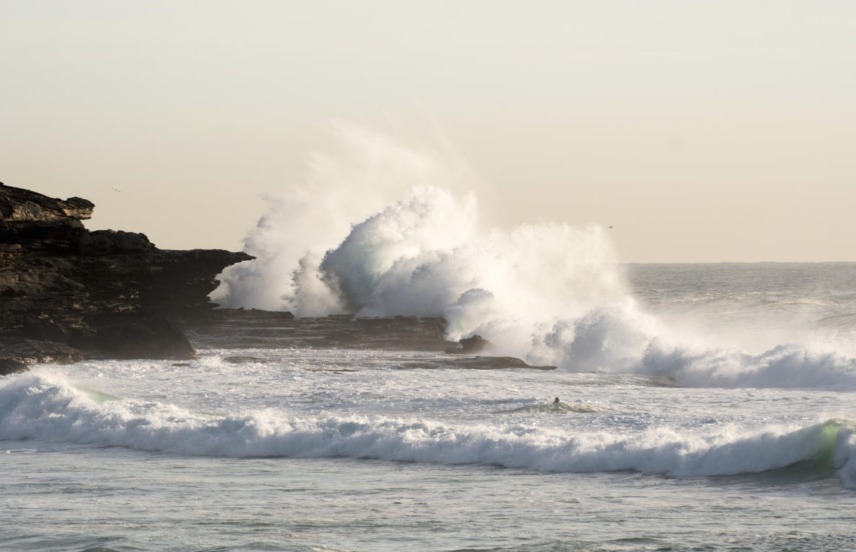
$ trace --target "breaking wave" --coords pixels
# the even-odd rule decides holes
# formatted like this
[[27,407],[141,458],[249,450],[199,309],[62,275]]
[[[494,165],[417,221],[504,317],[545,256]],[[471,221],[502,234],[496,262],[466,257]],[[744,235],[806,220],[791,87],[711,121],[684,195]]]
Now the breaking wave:
[[300,317],[350,313],[358,317],[401,315],[443,317],[448,321],[447,338],[453,340],[478,334],[496,344],[493,354],[521,357],[540,365],[556,365],[565,370],[634,373],[662,376],[684,386],[769,387],[829,387],[856,389],[856,351],[847,351],[841,342],[824,346],[764,343],[755,354],[720,346],[673,323],[667,326],[643,310],[631,294],[607,233],[598,225],[579,228],[557,223],[525,224],[508,230],[480,226],[477,199],[470,190],[474,175],[457,156],[407,149],[378,134],[341,125],[335,131],[341,145],[335,154],[313,153],[304,179],[288,187],[284,193],[269,198],[270,208],[246,240],[246,251],[258,259],[228,268],[221,277],[223,283],[211,298],[224,306],[290,310]]
[[99,402],[53,373],[28,373],[4,378],[0,385],[0,440],[32,440],[120,447],[195,456],[236,457],[344,457],[445,464],[485,464],[550,472],[601,472],[625,470],[683,478],[765,472],[813,460],[833,467],[844,485],[856,489],[856,434],[849,422],[831,420],[805,427],[779,426],[751,431],[731,426],[703,431],[661,427],[630,433],[588,432],[572,433],[565,430],[505,424],[460,425],[443,422],[375,416],[297,416],[278,410],[263,410],[222,417],[206,416],[170,405],[124,400]]

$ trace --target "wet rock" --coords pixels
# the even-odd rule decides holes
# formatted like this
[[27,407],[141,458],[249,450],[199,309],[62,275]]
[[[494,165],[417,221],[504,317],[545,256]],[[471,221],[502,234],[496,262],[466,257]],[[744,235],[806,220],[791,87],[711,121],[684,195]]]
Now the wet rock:
[[387,318],[356,318],[352,315],[339,315],[311,318],[295,318],[291,313],[264,311],[252,309],[218,309],[203,317],[178,317],[179,324],[186,329],[198,346],[204,348],[325,348],[426,351],[441,352],[456,344],[444,339],[445,321],[437,318],[391,317]]
[[64,343],[28,339],[17,336],[0,335],[0,358],[10,359],[27,365],[43,363],[67,364],[83,360],[84,356],[83,352]]
[[469,355],[483,352],[491,347],[492,343],[489,341],[476,334],[469,338],[464,338],[458,341],[461,347],[447,349],[446,352],[450,354],[467,354]]
[[29,370],[26,364],[13,359],[4,358],[0,358],[0,376],[4,376],[16,373],[24,372]]
[[185,334],[167,319],[146,319],[123,325],[106,326],[98,329],[96,336],[88,342],[83,344],[84,349],[94,356],[123,359],[162,359],[185,360],[194,357],[195,351]]
[[20,333],[23,336],[34,340],[56,342],[66,342],[69,338],[69,331],[60,325],[50,320],[42,319],[30,319],[23,322]]

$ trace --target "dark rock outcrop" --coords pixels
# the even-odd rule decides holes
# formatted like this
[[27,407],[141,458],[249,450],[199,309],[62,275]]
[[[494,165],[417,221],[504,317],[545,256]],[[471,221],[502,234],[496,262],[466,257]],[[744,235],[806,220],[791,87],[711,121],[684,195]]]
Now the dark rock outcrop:
[[66,344],[28,339],[15,336],[0,335],[0,358],[25,364],[46,363],[66,364],[76,362],[84,359],[83,352]]
[[250,309],[220,309],[203,318],[197,317],[179,317],[176,321],[186,329],[193,342],[202,348],[319,348],[401,350],[441,352],[456,344],[444,339],[446,321],[440,318],[393,317],[375,318],[356,318],[352,315],[334,315],[323,317],[297,319],[289,312],[275,312]]
[[[440,318],[391,317],[379,318],[355,318],[351,315],[296,319],[291,313],[236,309],[215,310],[207,296],[219,285],[215,278],[228,265],[251,259],[250,255],[219,250],[170,251],[158,249],[144,234],[109,230],[88,231],[81,222],[91,217],[95,205],[84,199],[72,197],[64,201],[0,183],[0,375],[25,370],[28,363],[71,363],[87,358],[112,358],[189,359],[195,352],[189,338],[200,348],[337,348],[402,350],[456,353],[447,357],[439,356],[402,361],[400,368],[541,369],[511,357],[470,356],[487,350],[491,343],[477,335],[461,340],[458,344],[445,340],[446,322]],[[264,362],[261,358],[237,355],[224,359],[231,363]]]
[[470,337],[459,340],[460,347],[447,349],[446,352],[452,354],[464,354],[468,355],[477,354],[485,351],[492,347],[492,343],[488,340],[476,334]]
[[[392,317],[374,318],[356,318],[352,315],[333,315],[325,317],[297,319],[287,312],[275,312],[250,309],[220,309],[204,319],[180,319],[179,323],[184,324],[194,343],[201,348],[231,348],[286,349],[295,348],[400,350],[441,353],[435,356],[404,356],[397,367],[401,369],[458,369],[481,370],[525,369],[536,370],[555,370],[556,366],[533,366],[520,359],[511,357],[473,356],[490,347],[491,343],[477,335],[460,341],[460,348],[453,342],[445,340],[446,321],[441,318]],[[274,363],[274,359],[237,355],[224,358],[225,363]],[[330,370],[337,373],[344,370]]]
[[195,351],[185,334],[166,318],[139,319],[123,325],[111,325],[100,327],[95,335],[72,341],[72,344],[85,350],[93,357],[128,359],[138,358],[155,359],[171,359],[184,360],[194,357]]
[[157,249],[144,234],[120,231],[106,230],[88,232],[81,236],[77,243],[82,254],[90,256],[107,255],[121,253],[129,254],[138,253],[144,253]]
[[0,358],[0,376],[3,376],[21,372],[27,371],[28,369],[27,365],[19,361],[11,359],[5,358]]
[[189,358],[193,350],[186,338],[170,319],[208,313],[216,306],[207,299],[218,283],[215,278],[226,266],[253,258],[248,255],[220,250],[171,251],[158,249],[144,234],[111,230],[87,231],[82,222],[91,217],[95,205],[82,198],[54,199],[28,190],[0,185],[0,357],[20,362],[72,362],[85,356],[124,358]]

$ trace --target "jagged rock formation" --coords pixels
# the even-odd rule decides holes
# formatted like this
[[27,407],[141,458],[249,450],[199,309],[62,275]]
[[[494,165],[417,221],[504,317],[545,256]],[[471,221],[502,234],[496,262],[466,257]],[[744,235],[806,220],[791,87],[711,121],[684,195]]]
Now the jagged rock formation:
[[215,278],[226,266],[253,258],[248,255],[220,250],[169,251],[157,249],[144,234],[119,231],[87,231],[82,222],[91,217],[95,205],[84,199],[74,197],[63,201],[27,190],[0,185],[0,357],[20,362],[72,362],[85,356],[119,358],[186,358],[194,353],[190,342],[168,319],[210,311],[215,305],[209,302],[208,294],[218,286]]
[[[144,234],[110,230],[88,231],[81,222],[91,217],[95,205],[82,198],[54,199],[28,190],[0,185],[0,376],[26,369],[26,365],[40,362],[71,363],[87,358],[116,358],[189,359],[195,352],[188,335],[201,348],[341,348],[403,350],[456,353],[453,358],[437,357],[402,362],[401,368],[550,369],[554,367],[532,367],[521,360],[507,357],[466,357],[487,349],[491,343],[477,335],[460,341],[460,345],[445,340],[446,321],[439,318],[392,317],[356,319],[350,315],[295,319],[291,313],[236,309],[215,310],[207,295],[217,287],[216,275],[229,265],[253,258],[248,255],[219,250],[170,251],[157,249]],[[226,361],[240,363],[254,357],[235,356]]]

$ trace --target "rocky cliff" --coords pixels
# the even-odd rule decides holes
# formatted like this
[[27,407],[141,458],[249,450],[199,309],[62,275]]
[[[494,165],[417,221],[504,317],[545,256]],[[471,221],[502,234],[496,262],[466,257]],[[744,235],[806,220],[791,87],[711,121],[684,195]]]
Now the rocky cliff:
[[[54,199],[28,190],[0,185],[0,376],[27,369],[26,364],[45,362],[69,363],[89,358],[114,358],[189,359],[195,352],[188,335],[202,348],[345,348],[422,351],[428,353],[455,353],[449,357],[427,356],[420,362],[405,362],[400,368],[444,368],[495,369],[532,368],[517,358],[472,356],[491,346],[477,335],[460,341],[460,345],[445,340],[446,323],[443,319],[402,317],[356,319],[350,315],[295,319],[290,313],[236,309],[215,310],[208,297],[218,284],[214,277],[229,265],[253,258],[248,255],[219,250],[170,251],[157,249],[144,234],[110,230],[88,231],[81,222],[91,217],[95,205],[82,198]],[[231,363],[252,357],[234,356]]]
[[63,201],[30,191],[0,184],[0,359],[7,359],[7,366],[14,362],[70,362],[86,357],[137,358],[185,358],[194,353],[190,343],[170,321],[175,317],[197,316],[217,306],[208,301],[208,294],[217,286],[216,275],[229,265],[252,258],[248,255],[220,250],[171,251],[158,249],[144,234],[111,230],[87,231],[82,222],[91,217],[95,205],[84,199],[73,197]]

